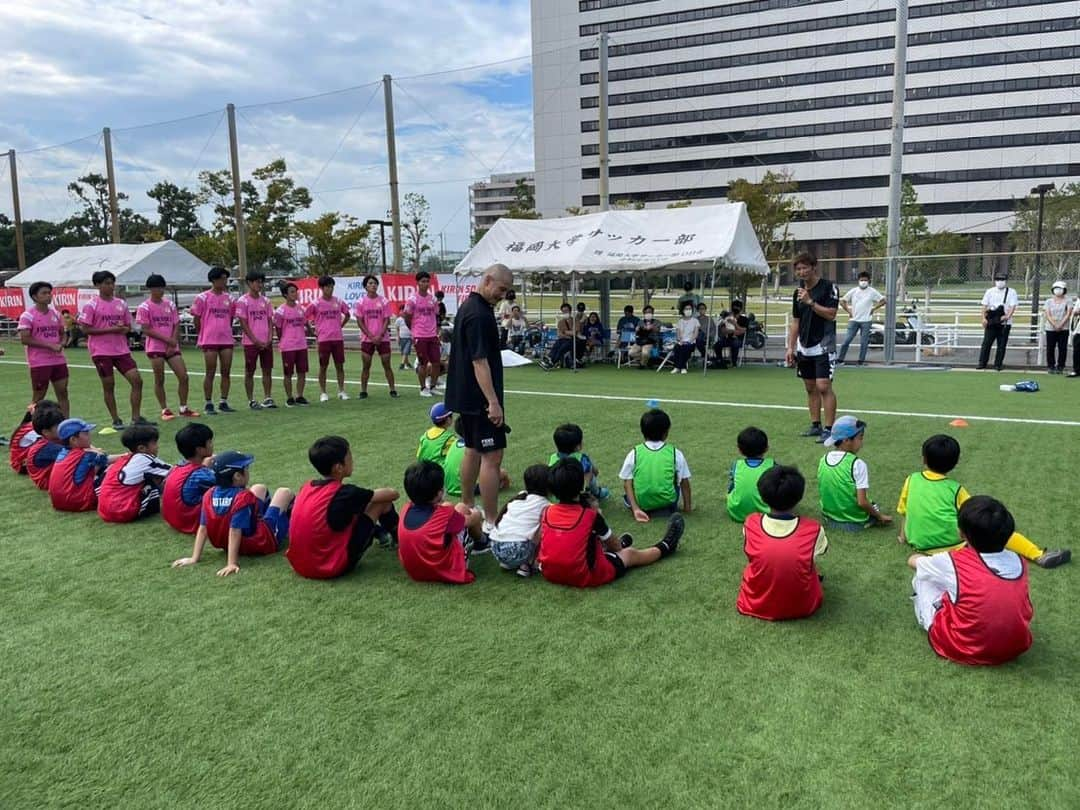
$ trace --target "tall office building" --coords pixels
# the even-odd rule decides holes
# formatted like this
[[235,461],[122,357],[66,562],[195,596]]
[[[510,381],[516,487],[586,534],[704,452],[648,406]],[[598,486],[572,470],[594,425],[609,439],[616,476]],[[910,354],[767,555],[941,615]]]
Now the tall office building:
[[[892,0],[743,0],[532,0],[532,18],[537,208],[545,216],[560,216],[567,207],[597,207],[598,33],[609,32],[610,197],[661,207],[678,200],[722,202],[732,179],[760,180],[767,170],[788,173],[797,181],[807,216],[792,228],[796,238],[830,257],[852,256],[868,222],[887,213],[895,11]],[[1080,3],[1057,0],[953,0],[910,3],[904,174],[914,183],[931,228],[976,235],[984,251],[1004,247],[1016,198],[1027,196],[1033,185],[1080,179]]]
[[479,232],[486,231],[501,217],[506,215],[516,199],[515,194],[519,180],[523,180],[529,192],[534,194],[534,174],[530,172],[492,174],[489,180],[475,183],[469,186],[470,214],[472,232],[474,236]]

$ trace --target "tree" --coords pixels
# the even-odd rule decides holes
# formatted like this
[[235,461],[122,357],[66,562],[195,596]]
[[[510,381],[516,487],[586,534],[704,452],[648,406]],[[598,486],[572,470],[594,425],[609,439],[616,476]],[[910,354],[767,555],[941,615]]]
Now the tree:
[[[80,245],[77,235],[67,228],[64,223],[56,223],[45,220],[33,219],[23,221],[22,226],[26,261],[29,266],[43,259],[61,247]],[[0,267],[17,267],[17,254],[14,223],[0,214]]]
[[490,229],[488,228],[478,228],[473,231],[471,244],[474,246],[477,244]]
[[410,270],[416,271],[420,266],[423,254],[431,249],[426,241],[429,234],[430,205],[423,194],[411,192],[404,195],[401,226],[405,239],[405,257],[408,261]]
[[[1048,193],[1044,201],[1044,218],[1041,263],[1041,275],[1044,282],[1073,277],[1076,281],[1076,286],[1080,288],[1080,259],[1077,255],[1063,252],[1080,246],[1080,182],[1074,182]],[[1018,201],[1010,239],[1013,249],[1030,254],[1015,257],[1015,264],[1024,271],[1025,287],[1030,284],[1034,269],[1034,253],[1037,249],[1038,207],[1038,197],[1032,196]]]
[[643,210],[645,207],[645,202],[638,200],[632,200],[625,198],[621,198],[614,200],[611,204],[611,208],[618,210]]
[[[805,210],[805,204],[796,195],[797,183],[789,173],[783,172],[776,173],[769,170],[758,184],[742,178],[735,179],[729,186],[727,196],[728,202],[743,202],[767,262],[771,265],[788,256],[793,248],[793,240],[790,229],[791,223],[802,216]],[[738,272],[732,274],[731,287],[733,297],[745,299],[746,291],[751,281],[759,278],[753,274]]]
[[665,207],[668,209],[677,209],[688,208],[692,206],[692,201],[688,199],[677,201],[670,203]]
[[335,212],[329,212],[310,222],[296,222],[295,227],[298,234],[306,240],[308,251],[306,266],[308,275],[317,276],[355,273],[364,258],[368,256],[368,240],[370,228],[367,224],[359,224],[355,218]]
[[168,181],[163,181],[156,184],[146,192],[147,196],[157,202],[158,220],[156,227],[165,239],[175,239],[179,241],[189,240],[203,233],[198,217],[198,208],[207,201],[202,195],[185,187],[180,187]]
[[[77,240],[76,244],[106,244],[112,241],[112,217],[107,179],[99,173],[90,173],[68,184],[68,191],[81,204],[81,209],[62,224]],[[153,241],[152,225],[146,218],[129,208],[120,207],[118,211],[118,218],[121,242]],[[127,195],[118,191],[116,195],[118,204],[128,199]]]
[[570,216],[581,216],[586,215],[591,213],[590,209],[577,206],[572,206],[565,209],[566,213]]
[[535,196],[534,189],[530,186],[525,178],[518,178],[513,191],[514,200],[510,205],[505,216],[512,219],[537,219],[541,218],[535,207]]

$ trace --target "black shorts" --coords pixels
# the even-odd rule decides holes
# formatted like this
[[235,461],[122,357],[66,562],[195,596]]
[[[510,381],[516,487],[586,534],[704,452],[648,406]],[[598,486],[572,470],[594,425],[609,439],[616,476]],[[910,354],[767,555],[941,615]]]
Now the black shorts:
[[604,555],[611,563],[614,566],[616,573],[614,578],[619,579],[626,575],[628,569],[625,563],[617,553],[612,551],[605,551]]
[[367,514],[362,514],[358,517],[348,542],[347,551],[347,564],[345,569],[342,573],[343,575],[354,571],[364,553],[369,549],[372,544],[374,534],[375,524]]
[[831,353],[812,356],[806,356],[800,353],[796,357],[796,368],[798,377],[805,380],[828,379],[832,381],[835,367],[835,354]]
[[464,441],[465,447],[475,450],[481,454],[503,449],[507,446],[505,425],[496,427],[485,414],[460,414],[461,436]]

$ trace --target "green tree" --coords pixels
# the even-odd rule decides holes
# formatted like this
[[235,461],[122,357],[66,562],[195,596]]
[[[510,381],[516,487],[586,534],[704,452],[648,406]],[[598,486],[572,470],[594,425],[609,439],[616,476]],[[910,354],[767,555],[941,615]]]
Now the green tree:
[[198,208],[207,201],[199,193],[167,181],[163,181],[156,184],[146,192],[147,196],[156,201],[158,214],[157,230],[167,239],[174,239],[183,242],[205,232],[198,221]]
[[[24,245],[27,267],[43,259],[61,247],[81,245],[77,235],[62,223],[56,223],[46,220],[32,219],[23,221]],[[14,224],[6,217],[0,214],[0,268],[17,268],[17,254]]]
[[668,209],[677,209],[688,208],[692,206],[692,201],[688,199],[677,201],[670,203],[665,207]]
[[370,226],[358,223],[354,217],[336,212],[329,212],[310,222],[297,222],[294,229],[307,242],[308,254],[305,264],[309,276],[354,274],[359,268],[363,259],[368,256],[368,241]]
[[420,267],[424,253],[431,249],[427,241],[429,234],[430,205],[422,193],[410,192],[405,195],[403,201],[401,226],[404,237],[404,259],[408,261],[407,267],[414,271]]
[[[797,183],[789,173],[766,171],[760,183],[753,183],[743,178],[738,178],[730,183],[727,194],[728,202],[745,202],[748,215],[766,259],[771,266],[790,255],[794,243],[790,228],[792,222],[800,218],[805,213],[805,205],[797,196]],[[750,283],[760,278],[755,274],[733,272],[731,278],[731,292],[733,297],[744,299]]]
[[[1080,257],[1073,253],[1061,252],[1076,249],[1080,244],[1080,182],[1074,182],[1048,193],[1045,198],[1041,264],[1041,276],[1044,282],[1056,279],[1075,279],[1075,285],[1069,285],[1073,289],[1080,287]],[[1014,265],[1023,270],[1025,286],[1030,285],[1034,270],[1034,253],[1037,249],[1038,197],[1032,196],[1018,201],[1010,239],[1013,249],[1031,254],[1014,257]]]
[[488,228],[478,228],[473,231],[471,244],[474,246],[487,234],[490,229]]
[[518,178],[513,191],[514,201],[509,205],[506,217],[513,219],[537,219],[541,218],[536,209],[534,189],[529,184],[526,178]]
[[638,200],[633,200],[626,198],[621,198],[614,200],[611,204],[611,208],[617,210],[643,210],[645,207],[645,202]]
[[[78,202],[80,209],[61,225],[72,234],[77,244],[109,244],[112,240],[111,228],[112,220],[107,179],[99,173],[90,173],[68,184],[68,191]],[[128,207],[119,207],[118,218],[121,242],[128,243],[146,241],[154,241],[151,222]],[[127,194],[117,191],[118,205],[129,198]]]

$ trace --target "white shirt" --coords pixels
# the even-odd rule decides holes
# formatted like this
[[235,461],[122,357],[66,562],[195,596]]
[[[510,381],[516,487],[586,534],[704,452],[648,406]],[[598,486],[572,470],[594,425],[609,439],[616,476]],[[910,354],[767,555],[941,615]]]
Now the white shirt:
[[882,294],[870,285],[866,289],[856,287],[848,291],[841,300],[847,303],[851,309],[850,321],[867,322],[872,320],[873,306],[884,298]]
[[126,485],[135,485],[142,484],[148,475],[163,479],[172,470],[172,465],[157,457],[146,453],[134,453],[120,471],[118,478],[119,482]]
[[398,316],[395,321],[395,325],[397,330],[398,338],[401,339],[411,338],[411,331],[402,316]]
[[[853,464],[852,473],[856,489],[869,489],[869,482],[868,467],[865,461],[860,458],[856,458]],[[838,451],[834,450],[827,453],[826,459],[829,466],[835,466],[840,462],[844,455],[844,451]]]
[[[952,601],[956,602],[958,586],[955,568],[949,553],[940,553],[926,557],[920,557],[916,562],[915,574],[912,581],[914,610],[920,626],[925,630],[929,630],[934,617],[941,606],[943,594],[948,593]],[[985,564],[998,575],[1004,578],[1013,579],[1020,576],[1023,568],[1019,556],[1012,551],[1004,550],[996,553],[979,554]]]
[[[1059,321],[1065,318],[1066,313],[1072,305],[1070,303],[1067,298],[1058,299],[1054,296],[1045,301],[1044,308],[1047,318],[1052,318]],[[1060,330],[1055,330],[1048,320],[1045,324],[1047,331],[1066,331],[1069,327],[1069,323],[1067,319]]]
[[[1003,304],[1007,310],[1012,309],[1014,312],[1019,302],[1017,291],[1011,287],[1007,287],[1003,290],[999,290],[995,286],[986,291],[981,301],[981,305],[990,311]],[[1013,321],[1011,316],[1001,322],[1004,325],[1011,325]]]
[[505,512],[489,536],[493,542],[521,542],[534,540],[540,527],[542,512],[551,504],[546,497],[529,493],[523,500],[513,500],[508,503]]
[[[691,473],[683,453],[676,448],[675,452],[676,472],[678,482],[691,478]],[[635,450],[632,449],[627,455],[620,470],[619,476],[620,480],[633,480]],[[654,451],[661,449],[666,443],[662,441],[644,441],[645,446]]]
[[695,342],[700,328],[700,323],[694,315],[689,318],[680,318],[675,324],[676,340],[680,343],[691,343]]

